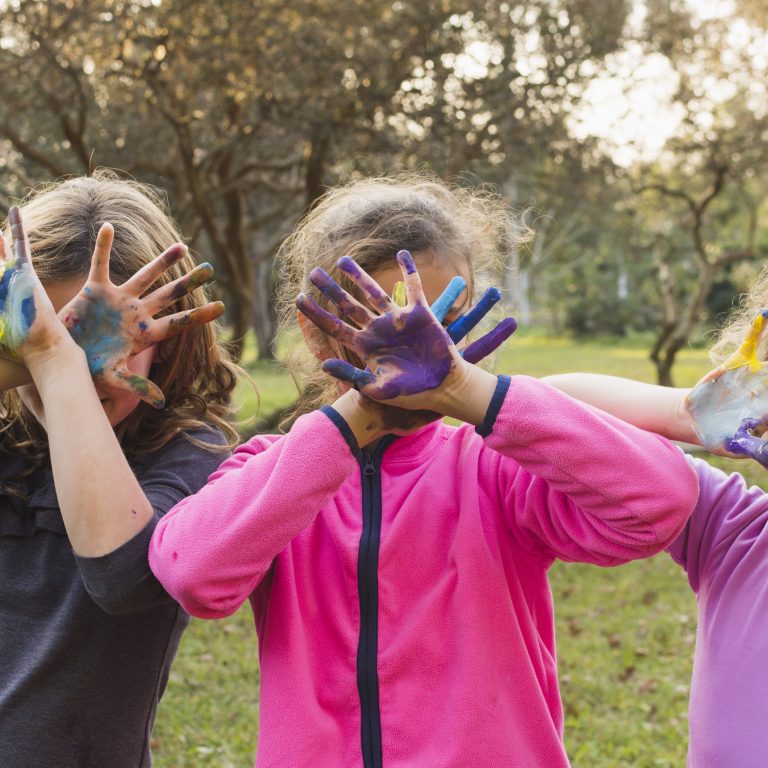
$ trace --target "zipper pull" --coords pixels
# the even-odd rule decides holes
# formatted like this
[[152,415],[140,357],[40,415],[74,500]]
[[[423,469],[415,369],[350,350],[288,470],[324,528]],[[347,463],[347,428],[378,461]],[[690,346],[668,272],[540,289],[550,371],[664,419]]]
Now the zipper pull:
[[372,453],[366,452],[364,453],[365,463],[363,470],[364,475],[371,476],[375,474],[376,470]]

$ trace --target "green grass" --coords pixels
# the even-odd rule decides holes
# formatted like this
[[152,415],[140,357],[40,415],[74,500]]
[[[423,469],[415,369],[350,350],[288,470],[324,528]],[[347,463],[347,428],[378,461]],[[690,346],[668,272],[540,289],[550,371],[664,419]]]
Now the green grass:
[[[655,558],[612,569],[559,563],[552,568],[551,579],[556,607],[561,687],[566,711],[566,743],[574,768],[648,768],[684,765],[687,737],[687,707],[695,631],[695,601],[682,570],[663,554]],[[183,641],[156,723],[153,752],[156,768],[252,766],[258,732],[259,708],[257,646],[250,609],[246,606],[233,617],[216,623],[194,620]],[[566,371],[591,371],[653,381],[653,368],[647,360],[647,349],[638,342],[593,341],[580,343],[525,334],[512,340],[496,362],[499,371],[537,376]],[[279,367],[255,362],[246,355],[246,364],[257,382],[263,414],[292,401],[296,391],[289,377]],[[679,386],[691,385],[710,367],[704,350],[683,350],[675,375]],[[742,470],[753,483],[763,484],[762,469],[755,464],[716,458],[711,462],[729,471]],[[244,412],[253,410],[256,396],[244,386],[241,391]]]

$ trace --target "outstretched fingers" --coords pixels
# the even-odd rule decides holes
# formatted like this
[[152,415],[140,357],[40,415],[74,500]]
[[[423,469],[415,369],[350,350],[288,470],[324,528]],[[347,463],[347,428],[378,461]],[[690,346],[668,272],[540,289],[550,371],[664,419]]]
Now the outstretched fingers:
[[370,310],[365,307],[334,281],[326,271],[321,268],[314,268],[309,275],[310,281],[332,302],[342,311],[344,315],[363,328],[376,317]]
[[517,327],[516,321],[510,317],[503,320],[491,331],[467,347],[462,354],[463,358],[468,362],[475,364],[486,357],[498,348],[502,344],[513,334]]
[[224,302],[216,301],[191,310],[175,313],[152,321],[148,331],[148,340],[153,343],[175,336],[190,328],[205,324],[214,320],[224,312]]
[[740,346],[720,367],[724,370],[730,370],[744,366],[748,366],[752,372],[756,372],[761,366],[761,362],[757,357],[757,350],[768,325],[768,310],[764,309],[754,318]]
[[88,283],[95,283],[106,284],[110,282],[109,275],[110,257],[111,249],[114,237],[114,229],[112,225],[108,223],[104,223],[100,228],[97,237],[92,256],[88,279]]
[[336,358],[332,358],[324,361],[322,366],[323,370],[338,379],[346,382],[352,385],[355,389],[360,390],[367,385],[376,381],[376,377],[369,372],[359,369],[347,362]]
[[381,288],[376,281],[360,268],[354,260],[347,256],[345,256],[338,260],[338,267],[342,271],[361,288],[366,298],[375,309],[382,313],[386,313],[393,308],[393,304],[390,298]]
[[104,376],[104,382],[112,387],[128,391],[135,395],[155,409],[160,409],[164,407],[165,402],[165,398],[161,389],[152,381],[132,372],[127,369],[119,369],[114,371],[108,376]]
[[182,243],[176,243],[143,267],[124,283],[123,287],[135,296],[139,296],[149,289],[164,272],[183,258],[188,252],[187,246]]
[[421,281],[412,256],[408,250],[400,250],[396,255],[397,261],[401,268],[403,275],[403,280],[409,304],[425,303]]
[[[466,282],[461,276],[455,276],[449,283],[441,294],[431,307],[432,312],[440,323],[442,322],[454,304],[466,287]],[[451,339],[455,342],[458,339]]]
[[9,210],[8,217],[12,238],[12,248],[14,256],[18,264],[30,264],[30,252],[28,239],[23,224],[19,206],[12,206]]
[[161,287],[144,297],[142,302],[151,314],[155,314],[208,282],[213,278],[214,272],[213,267],[208,263],[202,263],[185,275]]
[[487,289],[472,309],[449,325],[446,330],[454,343],[458,342],[470,333],[500,299],[502,294],[495,286]]
[[346,346],[351,346],[354,340],[355,330],[350,326],[321,307],[312,299],[304,294],[299,294],[296,299],[296,305],[299,311],[327,335],[337,339]]

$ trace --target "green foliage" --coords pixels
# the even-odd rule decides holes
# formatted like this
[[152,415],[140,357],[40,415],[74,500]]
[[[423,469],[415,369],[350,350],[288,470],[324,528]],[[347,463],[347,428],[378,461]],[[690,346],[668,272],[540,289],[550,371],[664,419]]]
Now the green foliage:
[[[647,768],[684,766],[687,737],[687,707],[695,633],[695,600],[682,571],[665,555],[612,569],[557,562],[551,574],[557,621],[559,664],[566,719],[566,744],[575,768]],[[232,618],[217,622],[193,621],[184,639],[156,722],[154,755],[156,768],[251,766],[258,735],[258,683],[257,642],[249,607],[245,606]],[[645,353],[647,338],[631,338],[616,346],[615,340],[594,340],[580,344],[530,331],[512,339],[499,356],[497,370],[538,376],[565,371],[593,371],[653,381],[653,369]],[[251,367],[265,407],[286,404],[295,395],[291,380],[277,368]],[[692,385],[710,367],[704,350],[683,349],[677,369],[681,385]],[[751,482],[765,485],[764,470],[753,462],[711,458],[712,463],[729,471],[742,470]]]

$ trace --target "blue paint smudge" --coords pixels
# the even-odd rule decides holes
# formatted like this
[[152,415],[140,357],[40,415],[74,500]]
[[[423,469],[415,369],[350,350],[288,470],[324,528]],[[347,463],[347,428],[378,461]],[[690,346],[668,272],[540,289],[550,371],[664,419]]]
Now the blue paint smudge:
[[486,290],[475,306],[466,314],[456,320],[446,329],[452,340],[456,343],[469,334],[501,298],[501,293],[497,288],[493,287]]
[[466,282],[461,276],[455,276],[449,283],[441,294],[431,307],[432,312],[440,323],[445,317],[466,286]]

